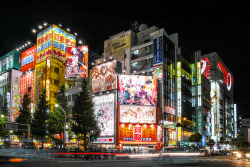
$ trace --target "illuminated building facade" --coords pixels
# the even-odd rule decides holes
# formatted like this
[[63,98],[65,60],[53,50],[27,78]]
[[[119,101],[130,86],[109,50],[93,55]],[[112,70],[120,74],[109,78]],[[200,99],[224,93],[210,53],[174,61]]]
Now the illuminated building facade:
[[39,33],[37,35],[37,49],[36,54],[35,77],[35,89],[34,87],[35,92],[34,103],[37,103],[42,90],[46,90],[46,100],[48,100],[50,105],[54,105],[55,104],[58,92],[61,86],[65,84],[65,64],[67,48],[70,47],[75,46],[76,39],[74,35],[71,34],[57,26],[53,24],[48,27]]
[[218,55],[217,53],[213,52],[213,53],[202,55],[200,56],[201,64],[202,75],[210,81],[211,85],[211,90],[210,94],[211,98],[211,137],[215,142],[224,141],[230,141],[237,136],[237,110],[234,104],[234,80],[233,75],[229,69]]
[[21,56],[21,52],[14,50],[10,52],[1,57],[0,58],[0,109],[0,114],[2,111],[2,107],[5,99],[7,99],[7,104],[9,112],[9,120],[14,121],[17,115],[18,115],[20,102],[20,90],[21,66],[20,62]]

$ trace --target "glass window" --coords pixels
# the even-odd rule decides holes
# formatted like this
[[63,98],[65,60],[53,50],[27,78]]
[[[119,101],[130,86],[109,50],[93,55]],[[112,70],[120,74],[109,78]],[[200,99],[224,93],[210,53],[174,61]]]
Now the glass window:
[[142,48],[132,51],[132,55],[131,60],[132,60],[142,57],[146,56],[153,53],[153,45],[149,45],[147,46],[146,46]]
[[135,62],[131,64],[131,73],[133,73],[135,71],[140,71],[153,67],[153,58],[148,58],[150,59],[146,59],[141,61]]

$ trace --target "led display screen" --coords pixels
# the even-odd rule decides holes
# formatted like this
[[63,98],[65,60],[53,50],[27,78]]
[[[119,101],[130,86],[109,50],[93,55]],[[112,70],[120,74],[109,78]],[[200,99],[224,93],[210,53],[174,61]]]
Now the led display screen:
[[119,82],[118,91],[118,104],[123,104],[142,105],[150,105],[155,106],[157,103],[157,78],[155,78],[151,76],[146,76],[126,75],[119,75],[118,78],[118,84]]
[[114,135],[114,101],[115,103],[114,93],[110,94],[100,96],[97,96],[93,97],[94,107],[95,113],[98,123],[98,125],[101,131],[100,136],[110,136]]
[[65,70],[65,76],[67,79],[71,78],[88,77],[88,46],[79,46],[75,47],[68,47],[67,54],[66,52]]
[[124,105],[120,105],[120,123],[156,123],[156,107],[152,106],[136,106]]

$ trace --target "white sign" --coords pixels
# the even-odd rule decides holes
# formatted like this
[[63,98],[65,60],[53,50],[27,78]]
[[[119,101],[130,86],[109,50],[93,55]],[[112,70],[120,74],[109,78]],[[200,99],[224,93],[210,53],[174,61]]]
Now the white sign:
[[107,138],[98,138],[92,143],[114,143],[114,137],[109,137]]

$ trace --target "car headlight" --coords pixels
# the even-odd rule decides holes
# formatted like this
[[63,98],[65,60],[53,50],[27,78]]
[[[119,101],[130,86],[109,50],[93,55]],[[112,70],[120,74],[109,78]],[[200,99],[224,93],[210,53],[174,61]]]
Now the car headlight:
[[237,157],[241,157],[241,154],[237,154]]

